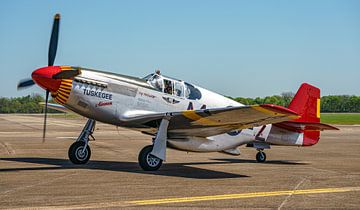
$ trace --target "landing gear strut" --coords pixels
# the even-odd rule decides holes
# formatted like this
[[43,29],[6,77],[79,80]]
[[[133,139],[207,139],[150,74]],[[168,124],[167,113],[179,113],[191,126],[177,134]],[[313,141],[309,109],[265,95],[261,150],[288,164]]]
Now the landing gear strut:
[[161,166],[163,161],[166,161],[166,157],[167,135],[167,130],[171,116],[170,116],[166,114],[162,120],[159,127],[156,135],[154,139],[153,140],[153,145],[149,145],[143,148],[140,152],[138,157],[138,161],[141,168],[146,171],[153,171],[158,170]]
[[256,158],[257,162],[258,162],[262,163],[266,161],[266,156],[265,151],[264,153],[262,149],[257,151],[259,152],[256,154]]
[[91,151],[89,146],[88,144],[89,140],[89,136],[91,136],[93,140],[95,138],[92,136],[95,127],[96,121],[92,119],[89,119],[83,129],[81,133],[77,139],[70,147],[68,151],[68,156],[71,162],[75,164],[86,164],[89,160],[91,155]]

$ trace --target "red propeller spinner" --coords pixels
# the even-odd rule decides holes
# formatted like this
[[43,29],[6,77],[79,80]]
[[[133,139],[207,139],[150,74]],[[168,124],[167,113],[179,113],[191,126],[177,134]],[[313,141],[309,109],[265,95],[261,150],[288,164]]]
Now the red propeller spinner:
[[43,88],[43,89],[48,90],[51,92],[55,92],[59,89],[61,82],[61,80],[59,79],[54,79],[53,76],[62,71],[60,66],[49,66],[47,67],[39,68],[32,73],[32,78],[34,82]]

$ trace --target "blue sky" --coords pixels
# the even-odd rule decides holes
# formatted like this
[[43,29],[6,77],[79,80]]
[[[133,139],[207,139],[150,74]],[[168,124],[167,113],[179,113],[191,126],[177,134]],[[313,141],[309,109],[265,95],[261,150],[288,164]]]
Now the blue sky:
[[2,73],[0,85],[0,96],[11,97],[43,92],[38,86],[21,91],[16,91],[16,84],[21,79],[30,77],[32,71],[47,64],[47,54],[53,15],[58,12],[62,15],[58,53],[54,64],[80,66],[104,70],[141,77],[159,68],[164,74],[191,82],[224,95],[250,97],[273,95],[288,91],[295,92],[302,82],[308,82],[321,88],[323,95],[347,94],[360,96],[360,1],[305,0],[293,1],[219,1],[204,0],[158,1],[91,1],[71,1],[67,0],[55,1],[36,1],[0,0],[0,72]]

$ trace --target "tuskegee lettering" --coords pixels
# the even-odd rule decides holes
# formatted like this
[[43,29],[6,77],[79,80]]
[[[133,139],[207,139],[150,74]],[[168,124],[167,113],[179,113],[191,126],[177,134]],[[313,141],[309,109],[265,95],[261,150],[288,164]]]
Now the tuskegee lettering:
[[112,94],[107,93],[99,91],[93,90],[84,89],[84,90],[83,94],[86,95],[96,97],[103,99],[112,100]]

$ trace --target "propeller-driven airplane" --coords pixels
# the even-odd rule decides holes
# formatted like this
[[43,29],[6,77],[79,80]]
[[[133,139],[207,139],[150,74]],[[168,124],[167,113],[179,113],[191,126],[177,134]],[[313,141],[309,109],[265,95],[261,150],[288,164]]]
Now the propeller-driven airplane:
[[[49,47],[48,66],[35,70],[32,74],[32,79],[20,81],[17,89],[25,88],[36,84],[46,90],[43,138],[45,138],[47,113],[47,108],[73,112],[88,118],[87,122],[78,138],[70,147],[68,153],[70,161],[75,164],[83,164],[87,163],[91,155],[89,140],[93,133],[96,121],[137,130],[152,137],[152,144],[144,147],[140,152],[138,158],[139,164],[143,170],[158,170],[166,158],[166,148],[197,152],[222,152],[234,155],[240,155],[238,147],[242,145],[251,146],[258,150],[256,161],[263,162],[267,159],[263,149],[269,149],[271,145],[304,146],[310,146],[315,144],[319,141],[320,131],[338,129],[332,126],[320,123],[320,89],[306,83],[302,84],[288,108],[270,104],[249,106],[241,104],[228,98],[187,82],[165,76],[158,71],[143,78],[139,78],[86,68],[69,66],[54,66],[58,42],[60,15],[56,14],[54,20]],[[58,104],[48,104],[49,93]]]

